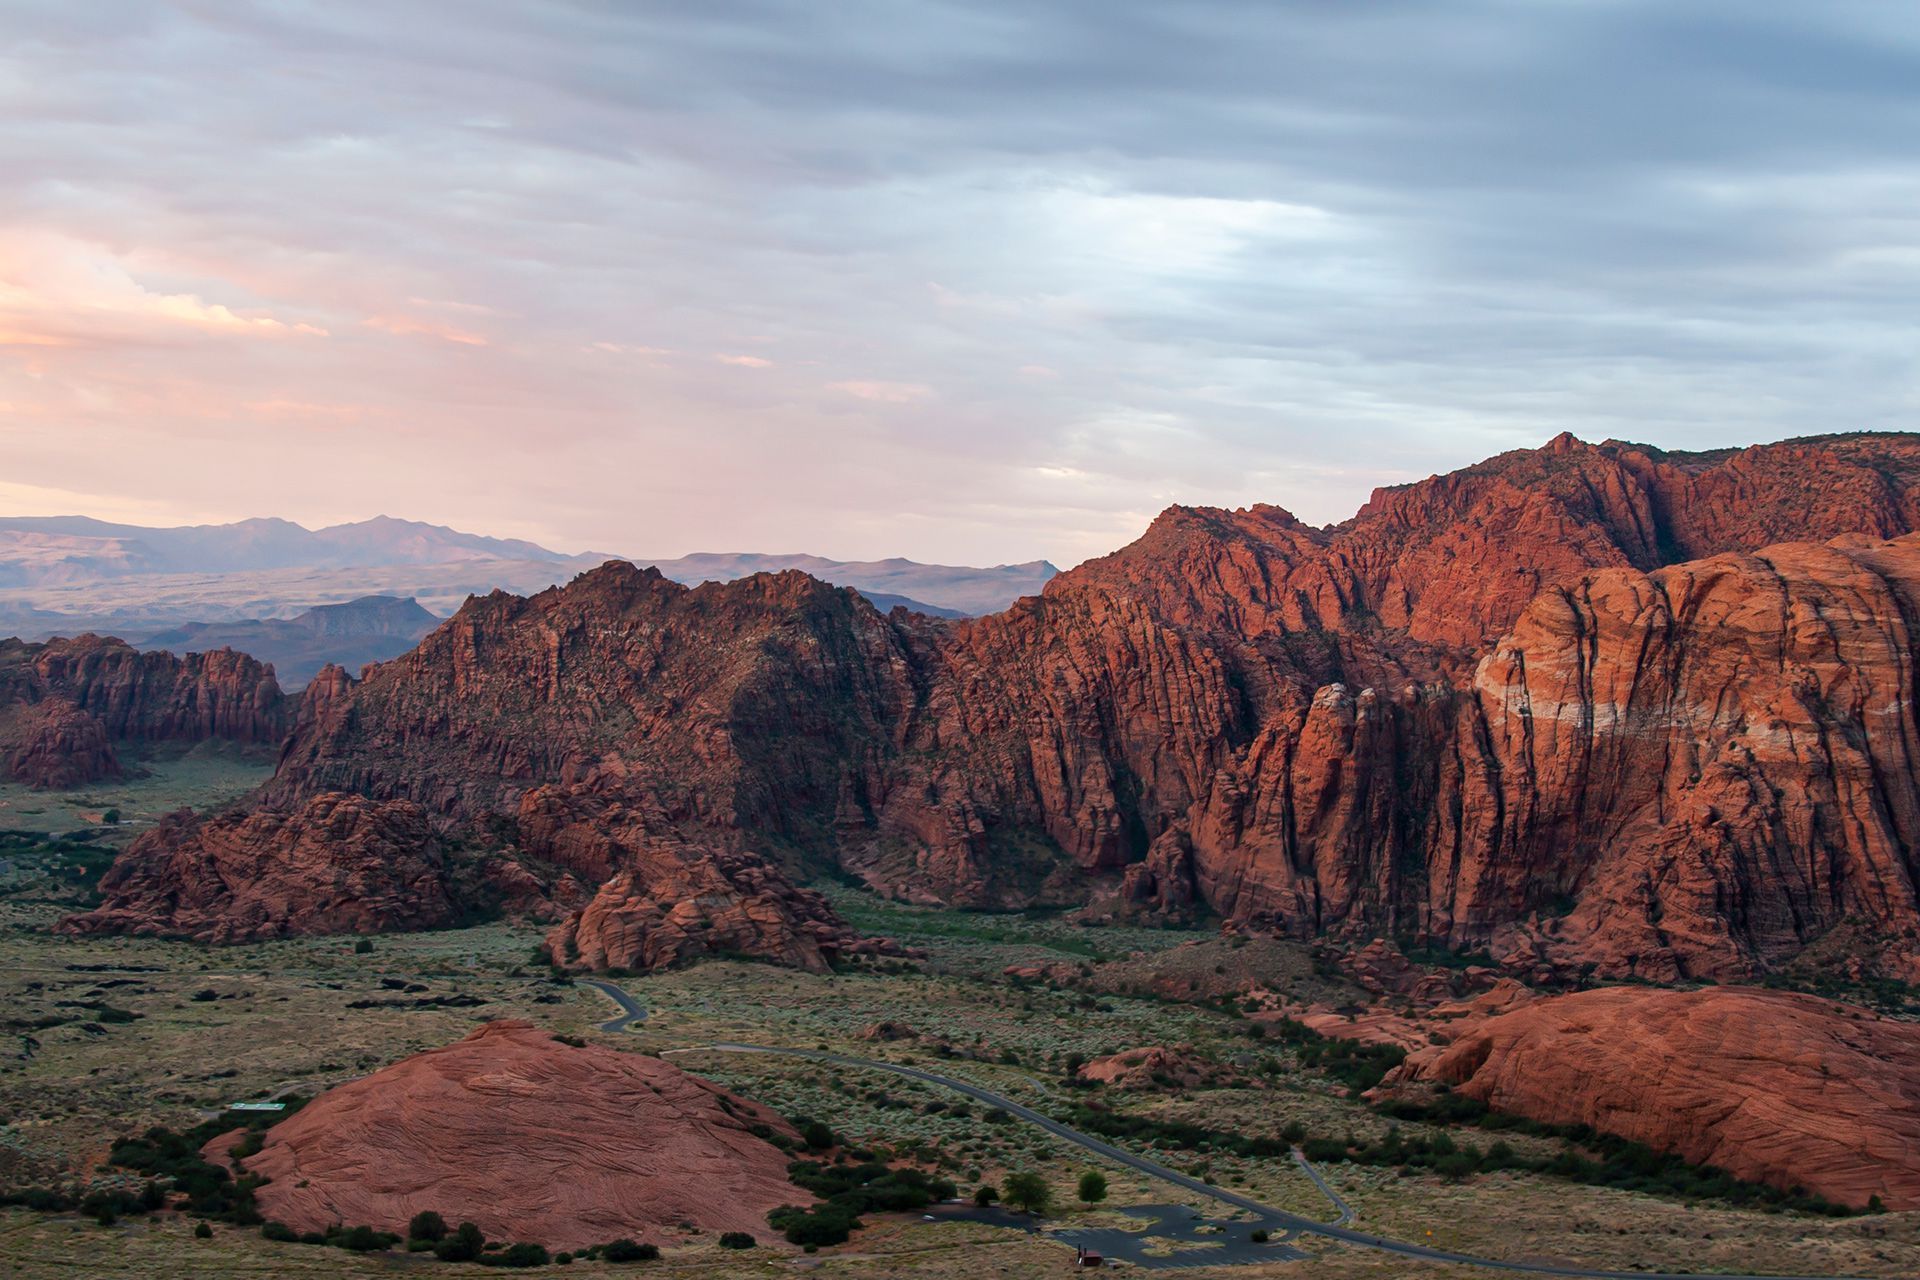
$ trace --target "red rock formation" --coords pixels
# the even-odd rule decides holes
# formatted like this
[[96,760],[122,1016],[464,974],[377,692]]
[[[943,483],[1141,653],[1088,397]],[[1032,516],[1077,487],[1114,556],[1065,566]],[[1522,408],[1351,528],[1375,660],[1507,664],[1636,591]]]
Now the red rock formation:
[[[496,832],[590,886],[610,884],[582,953],[643,953],[688,892],[709,884],[674,848],[830,863],[902,898],[983,906],[1083,902],[1096,891],[1143,912],[1201,910],[1294,934],[1398,935],[1496,954],[1519,970],[1735,976],[1780,963],[1852,919],[1888,940],[1872,964],[1913,975],[1920,930],[1909,851],[1919,847],[1907,628],[1920,567],[1907,532],[1920,512],[1920,441],[1872,435],[1692,456],[1570,438],[1378,495],[1348,524],[1316,531],[1277,510],[1169,510],[1134,546],[1065,574],[1002,614],[956,624],[875,612],[856,596],[790,573],[687,589],[619,563],[537,596],[475,599],[417,650],[355,682],[328,672],[306,698],[266,801],[283,809],[329,789],[415,802],[456,830]],[[594,797],[598,815],[546,837],[522,799],[545,788]],[[1840,541],[1756,551],[1786,531]],[[644,841],[599,825],[645,811]],[[744,902],[743,867],[709,869]]]
[[270,669],[245,654],[222,650],[179,657],[160,651],[142,653],[118,640],[86,635],[31,645],[15,640],[0,641],[0,701],[15,704],[59,697],[100,720],[113,740],[194,742],[211,739],[270,744],[278,742],[288,728],[287,705]]
[[102,906],[63,921],[57,928],[70,934],[115,933],[184,937],[207,942],[237,942],[312,933],[359,933],[435,927],[453,919],[441,858],[422,809],[407,802],[376,802],[357,796],[325,792],[287,814],[271,811],[201,817],[178,813],[138,838],[101,881]]
[[1129,1049],[1084,1063],[1076,1073],[1080,1079],[1125,1090],[1147,1090],[1166,1087],[1189,1088],[1215,1083],[1230,1073],[1198,1056],[1191,1045],[1146,1046]]
[[1876,1195],[1888,1209],[1920,1209],[1920,1027],[1810,996],[1737,988],[1680,991],[1621,986],[1528,1001],[1508,1013],[1471,1023],[1446,1046],[1419,1051],[1388,1080],[1388,1086],[1435,1080],[1508,1113],[1556,1124],[1583,1124],[1786,1190],[1797,1186],[1842,1204],[1863,1208]]
[[263,1149],[243,1166],[269,1179],[256,1195],[264,1216],[306,1232],[346,1223],[404,1234],[412,1215],[431,1209],[451,1223],[471,1220],[491,1239],[538,1242],[554,1249],[575,1249],[620,1238],[667,1242],[681,1238],[686,1223],[708,1234],[743,1230],[764,1237],[769,1210],[810,1199],[786,1179],[787,1155],[750,1131],[755,1125],[795,1137],[780,1116],[650,1056],[564,1044],[529,1023],[499,1020],[454,1044],[414,1055],[363,1079],[333,1088],[266,1133]]
[[799,889],[760,855],[727,847],[716,839],[687,839],[658,813],[576,790],[542,786],[525,795],[518,810],[521,851],[601,886],[593,899],[550,932],[545,946],[555,963],[570,967],[652,970],[706,954],[751,955],[814,971],[826,971],[837,957],[901,951],[888,941],[862,940],[841,923],[820,893]]
[[122,774],[121,766],[102,722],[63,700],[54,699],[16,713],[11,734],[17,744],[6,756],[6,776],[38,789],[68,789]]

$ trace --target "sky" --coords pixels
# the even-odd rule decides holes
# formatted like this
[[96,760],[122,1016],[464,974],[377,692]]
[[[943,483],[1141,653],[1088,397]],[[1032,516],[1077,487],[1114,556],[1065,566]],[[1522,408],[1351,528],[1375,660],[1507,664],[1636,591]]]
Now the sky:
[[1064,566],[1125,544],[1168,504],[1278,504],[1315,523],[1343,520],[1373,491],[1571,432],[1681,449],[1830,431],[1913,427],[1920,386],[1920,10],[1904,4],[1751,0],[1371,0],[846,0],[269,2],[0,1],[0,514],[82,514],[159,525],[278,515],[314,526],[386,513],[575,550],[651,556],[746,550],[983,564],[1048,558]]

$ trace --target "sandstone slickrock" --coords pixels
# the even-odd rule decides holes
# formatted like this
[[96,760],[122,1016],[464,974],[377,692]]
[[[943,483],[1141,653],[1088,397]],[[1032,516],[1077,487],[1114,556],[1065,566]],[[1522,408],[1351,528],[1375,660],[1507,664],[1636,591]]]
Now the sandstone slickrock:
[[1798,1186],[1842,1204],[1863,1208],[1876,1195],[1889,1210],[1920,1208],[1920,1027],[1813,996],[1731,987],[1684,991],[1618,986],[1534,1000],[1465,1027],[1445,1046],[1417,1051],[1387,1083],[1440,1082],[1499,1110],[1555,1124],[1583,1124],[1786,1190]]
[[[661,841],[734,859],[844,871],[900,898],[982,907],[1112,900],[1145,915],[1211,914],[1292,935],[1403,936],[1456,949],[1489,951],[1516,972],[1736,977],[1779,965],[1851,928],[1872,939],[1869,969],[1915,976],[1920,935],[1911,850],[1920,847],[1908,630],[1920,581],[1920,438],[1862,434],[1692,455],[1566,438],[1378,495],[1349,523],[1317,530],[1276,509],[1170,509],[1132,546],[1066,573],[1001,614],[957,623],[876,611],[855,595],[789,572],[688,589],[616,562],[538,596],[473,599],[414,652],[354,680],[326,671],[311,685],[264,803],[282,810],[328,790],[417,802],[445,827],[513,847],[525,797],[543,787],[585,797],[606,813],[647,811],[648,842],[573,834],[546,851],[586,886],[607,885]],[[638,883],[610,892],[599,917],[652,921],[675,907]]]
[[454,919],[442,858],[423,809],[406,801],[373,801],[350,794],[322,793],[287,813],[268,810],[200,817],[182,811],[140,836],[101,880],[102,906],[64,920],[57,927],[68,934],[129,933],[228,943],[308,933],[361,933],[434,927]]
[[1084,1081],[1105,1084],[1124,1090],[1147,1090],[1159,1087],[1192,1087],[1215,1082],[1227,1073],[1196,1054],[1192,1045],[1142,1046],[1092,1060],[1082,1065],[1076,1074]]
[[786,1179],[787,1154],[751,1132],[756,1125],[793,1138],[793,1131],[778,1115],[650,1056],[565,1044],[527,1022],[497,1020],[451,1045],[416,1054],[370,1076],[330,1090],[267,1132],[261,1152],[244,1160],[245,1170],[270,1178],[256,1195],[264,1216],[306,1232],[341,1223],[403,1233],[412,1215],[432,1209],[451,1223],[471,1220],[492,1239],[539,1242],[553,1249],[574,1249],[623,1237],[663,1243],[684,1236],[683,1223],[709,1234],[738,1230],[765,1236],[767,1211],[812,1199]]

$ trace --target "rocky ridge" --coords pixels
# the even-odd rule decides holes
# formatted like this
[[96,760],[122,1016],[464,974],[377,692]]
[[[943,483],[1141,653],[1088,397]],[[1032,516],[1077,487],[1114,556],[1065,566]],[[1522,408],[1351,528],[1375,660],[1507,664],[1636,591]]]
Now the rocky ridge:
[[[1742,977],[1786,963],[1846,926],[1877,936],[1868,966],[1898,976],[1916,970],[1914,721],[1906,634],[1920,575],[1920,440],[1883,435],[1830,437],[1699,456],[1560,440],[1378,495],[1349,523],[1317,530],[1276,509],[1169,509],[1133,546],[1064,574],[1003,613],[959,623],[875,611],[856,595],[790,572],[689,589],[616,561],[539,596],[475,598],[415,650],[358,680],[324,671],[307,690],[265,805],[284,812],[331,790],[420,805],[435,823],[536,861],[557,860],[586,889],[633,872],[599,909],[600,929],[563,924],[558,941],[606,957],[595,935],[626,937],[625,954],[684,954],[671,919],[688,849],[744,903],[746,867],[835,868],[899,898],[980,906],[1107,901],[1157,916],[1206,914],[1299,937],[1396,935],[1492,957],[1524,976]],[[546,844],[523,805],[532,796],[595,816]],[[786,914],[760,931],[784,955],[810,913],[764,877]]]

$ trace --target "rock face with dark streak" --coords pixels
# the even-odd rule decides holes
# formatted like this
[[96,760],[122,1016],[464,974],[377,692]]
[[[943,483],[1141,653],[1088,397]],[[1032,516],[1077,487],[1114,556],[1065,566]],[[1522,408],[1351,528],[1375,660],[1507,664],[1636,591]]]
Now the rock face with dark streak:
[[1216,778],[1212,797],[1193,814],[1194,863],[1201,894],[1224,913],[1305,935],[1332,926],[1402,928],[1465,950],[1489,947],[1511,967],[1655,978],[1736,978],[1785,961],[1850,917],[1874,922],[1885,938],[1881,969],[1918,978],[1913,851],[1920,840],[1909,622],[1920,610],[1920,538],[1786,545],[1655,570],[1605,569],[1540,594],[1459,689],[1375,692],[1323,686],[1304,718],[1267,731]]
[[[749,864],[836,866],[899,898],[982,906],[1110,900],[1149,915],[1205,911],[1290,934],[1399,935],[1459,949],[1490,949],[1515,971],[1726,978],[1768,969],[1849,929],[1874,939],[1868,967],[1919,977],[1914,849],[1920,848],[1909,630],[1920,579],[1920,438],[1834,437],[1695,456],[1563,438],[1378,495],[1349,523],[1317,530],[1276,509],[1169,509],[1134,545],[1062,575],[1000,615],[954,623],[891,612],[792,572],[688,589],[616,562],[539,596],[474,599],[414,651],[357,681],[324,671],[303,700],[266,805],[285,810],[328,790],[417,803],[442,825],[545,860],[587,886],[613,885],[580,949],[610,937],[640,956],[689,897],[688,849],[713,849],[711,873],[738,893]],[[600,813],[548,840],[522,805],[544,787]],[[811,918],[783,889],[770,888],[794,920]],[[787,924],[756,933],[784,953]]]
[[101,882],[102,906],[60,922],[59,931],[76,934],[127,933],[232,943],[312,933],[369,933],[440,926],[453,919],[444,865],[423,809],[404,801],[372,801],[353,795],[323,792],[286,813],[269,810],[204,817],[178,813],[143,835],[115,862]]
[[[323,1231],[342,1221],[404,1234],[413,1215],[431,1209],[451,1222],[472,1221],[491,1239],[538,1242],[552,1249],[577,1249],[623,1237],[665,1243],[694,1230],[711,1234],[738,1230],[764,1236],[770,1209],[811,1199],[786,1179],[787,1155],[754,1132],[796,1136],[780,1116],[656,1058],[596,1046],[572,1047],[524,1021],[496,1021],[447,1046],[414,1055],[362,1079],[333,1088],[266,1133],[262,1151],[244,1160],[246,1171],[268,1177],[257,1196],[264,1215],[302,1231]],[[232,1142],[216,1139],[208,1150],[221,1157]]]
[[96,718],[66,702],[56,698],[16,712],[13,727],[14,745],[5,758],[7,777],[38,789],[68,789],[121,775],[122,769],[104,725]]
[[1419,1081],[1439,1082],[1502,1111],[1553,1124],[1583,1124],[1783,1189],[1798,1187],[1858,1209],[1877,1196],[1889,1210],[1920,1208],[1920,1028],[1816,997],[1740,988],[1676,991],[1622,986],[1534,1000],[1467,1028],[1445,1046],[1421,1049],[1388,1080],[1388,1087]]

